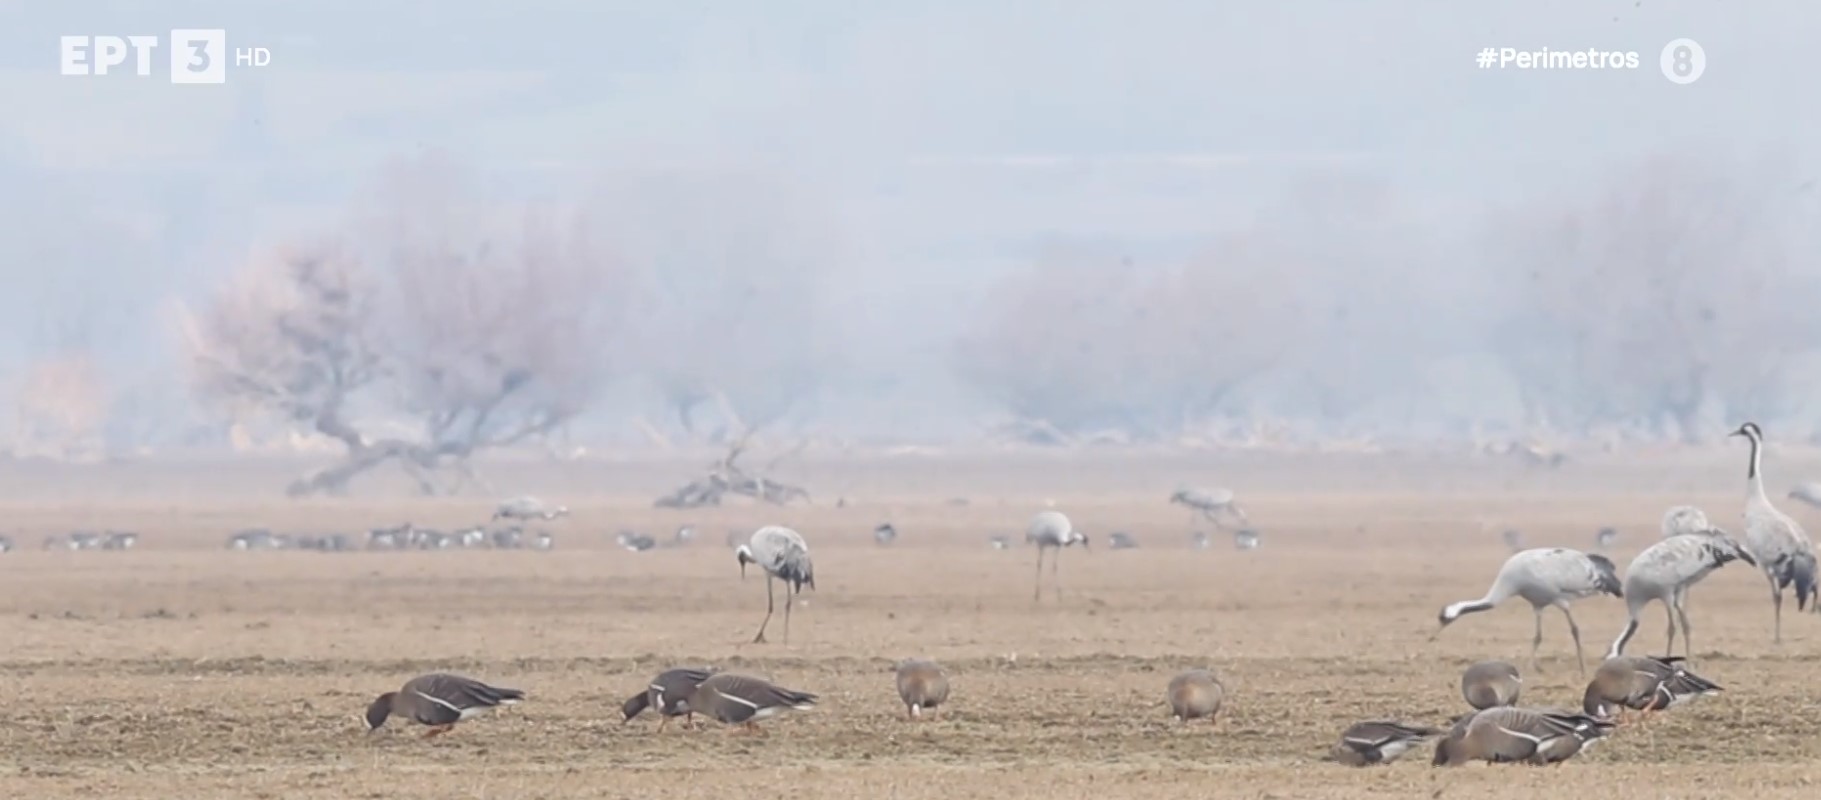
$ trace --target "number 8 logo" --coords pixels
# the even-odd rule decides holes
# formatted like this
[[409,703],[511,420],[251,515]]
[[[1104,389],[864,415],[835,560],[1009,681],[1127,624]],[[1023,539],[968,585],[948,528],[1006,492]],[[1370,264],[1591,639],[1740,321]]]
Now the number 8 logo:
[[1706,57],[1703,48],[1695,40],[1683,38],[1674,40],[1665,45],[1660,56],[1660,67],[1665,77],[1673,83],[1681,85],[1691,84],[1700,78],[1705,71]]

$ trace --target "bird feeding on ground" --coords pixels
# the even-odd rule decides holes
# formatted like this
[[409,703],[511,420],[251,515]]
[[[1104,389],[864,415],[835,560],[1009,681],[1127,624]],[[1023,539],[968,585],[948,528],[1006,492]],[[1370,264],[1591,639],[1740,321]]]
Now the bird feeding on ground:
[[458,722],[500,707],[520,703],[526,695],[520,690],[492,686],[471,678],[447,673],[433,673],[410,679],[400,690],[379,695],[368,708],[365,717],[370,732],[376,731],[390,716],[397,716],[418,724],[431,726],[424,736],[430,738],[447,732]]
[[1465,614],[1483,612],[1512,597],[1521,597],[1533,606],[1536,622],[1530,665],[1535,669],[1537,654],[1542,638],[1542,611],[1551,606],[1561,609],[1569,624],[1581,673],[1585,673],[1584,656],[1578,627],[1570,610],[1571,601],[1603,593],[1622,598],[1622,588],[1612,561],[1602,556],[1564,548],[1544,548],[1521,551],[1507,559],[1483,598],[1456,602],[1444,607],[1439,616],[1440,628],[1429,638],[1432,642],[1447,626]]
[[1692,637],[1685,606],[1689,589],[1714,571],[1737,559],[1756,566],[1754,557],[1723,532],[1713,530],[1705,533],[1675,535],[1657,541],[1636,556],[1627,568],[1623,583],[1623,593],[1627,608],[1628,621],[1608,649],[1607,658],[1619,656],[1638,628],[1643,611],[1652,601],[1662,601],[1668,620],[1665,655],[1673,653],[1677,622],[1681,622],[1685,651],[1692,657]]
[[1058,511],[1044,511],[1035,515],[1027,527],[1026,540],[1038,546],[1035,599],[1041,600],[1042,567],[1044,554],[1051,549],[1057,551],[1051,560],[1053,589],[1059,598],[1061,593],[1057,574],[1060,553],[1063,548],[1079,543],[1085,551],[1088,547],[1088,537],[1074,528],[1068,517]]

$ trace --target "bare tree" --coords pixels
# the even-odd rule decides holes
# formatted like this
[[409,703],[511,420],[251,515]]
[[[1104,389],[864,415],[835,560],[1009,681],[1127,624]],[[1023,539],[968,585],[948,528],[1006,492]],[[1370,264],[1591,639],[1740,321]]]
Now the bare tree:
[[1820,331],[1807,307],[1817,284],[1793,265],[1788,250],[1795,190],[1782,164],[1765,162],[1743,168],[1656,157],[1623,174],[1596,201],[1563,212],[1545,213],[1523,228],[1518,277],[1523,305],[1506,330],[1501,349],[1528,392],[1532,412],[1584,432],[1590,424],[1641,419],[1668,421],[1672,438],[1695,441],[1705,433],[1704,413],[1787,412],[1786,371],[1792,355]]
[[344,492],[351,477],[386,462],[397,462],[427,494],[452,491],[477,478],[468,459],[480,450],[508,446],[548,432],[587,408],[605,372],[598,354],[612,319],[611,265],[584,235],[581,224],[550,213],[523,212],[523,221],[501,227],[489,208],[448,177],[446,165],[433,160],[407,164],[381,188],[381,211],[359,220],[341,241],[298,248],[267,264],[250,267],[219,293],[188,324],[197,392],[220,408],[275,413],[343,445],[343,461],[299,479],[288,488],[291,495]]

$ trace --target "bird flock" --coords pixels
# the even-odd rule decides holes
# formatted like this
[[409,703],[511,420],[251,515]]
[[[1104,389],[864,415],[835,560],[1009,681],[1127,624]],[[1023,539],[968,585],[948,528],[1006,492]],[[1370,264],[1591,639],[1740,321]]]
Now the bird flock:
[[[1434,766],[1452,766],[1474,761],[1558,766],[1619,729],[1723,688],[1688,668],[1694,652],[1688,605],[1692,587],[1728,563],[1743,562],[1763,574],[1771,598],[1772,641],[1781,642],[1783,594],[1793,588],[1798,612],[1816,606],[1816,558],[1812,541],[1798,523],[1775,507],[1766,493],[1762,471],[1763,433],[1748,421],[1732,433],[1748,441],[1747,488],[1739,537],[1712,524],[1702,510],[1685,504],[1667,509],[1660,522],[1661,537],[1632,558],[1622,575],[1610,557],[1565,547],[1524,548],[1516,530],[1503,534],[1515,552],[1505,560],[1482,596],[1449,603],[1440,610],[1431,642],[1457,621],[1520,597],[1536,616],[1529,667],[1536,670],[1547,609],[1559,610],[1567,625],[1581,675],[1587,676],[1585,649],[1572,604],[1607,594],[1625,601],[1627,617],[1579,697],[1568,704],[1523,706],[1523,676],[1516,664],[1494,659],[1473,664],[1461,674],[1460,691],[1468,710],[1438,727],[1396,719],[1366,719],[1345,728],[1326,759],[1350,766],[1386,764],[1432,739]],[[677,717],[690,729],[698,715],[750,733],[763,733],[756,723],[818,706],[818,694],[706,665],[685,665],[663,670],[621,705],[622,725],[650,710],[659,717],[659,732]],[[446,734],[460,721],[527,700],[526,692],[443,671],[418,676],[372,700],[363,717],[370,733],[394,718],[427,727],[426,738]],[[526,548],[552,550],[555,536],[541,529],[527,535],[524,525],[564,518],[569,509],[518,496],[500,504],[487,524],[444,533],[407,524],[369,531],[364,549]],[[817,588],[810,546],[801,534],[781,525],[765,525],[738,542],[730,536],[742,580],[752,566],[764,575],[768,608],[752,643],[765,643],[781,584],[784,595],[781,640],[789,644],[793,609],[802,590]],[[1024,541],[1037,549],[1033,599],[1042,602],[1047,558],[1052,596],[1061,597],[1059,558],[1071,546],[1089,550],[1091,540],[1060,511],[1044,510],[1028,521]],[[936,719],[950,705],[951,677],[935,660],[911,658],[896,663],[892,684],[910,720]],[[1217,722],[1230,692],[1213,670],[1199,667],[1176,674],[1161,689],[1172,720]],[[1229,490],[1184,489],[1168,499],[1189,509],[1191,522],[1236,523],[1235,545],[1243,551],[1256,548],[1259,536]],[[342,534],[298,535],[251,528],[229,536],[228,548],[238,550],[295,549],[334,551],[355,549],[352,537]],[[1651,603],[1661,602],[1668,625],[1664,655],[1624,655]],[[137,533],[79,531],[47,537],[45,548],[124,550],[135,545]],[[667,542],[625,530],[615,540],[634,552],[689,543],[696,531],[685,525]],[[889,547],[901,537],[895,526],[885,522],[872,531],[876,544]],[[1788,497],[1821,505],[1821,485],[1803,484]],[[1136,549],[1137,539],[1124,531],[1107,535],[1111,550]],[[1607,550],[1617,541],[1614,528],[1596,533],[1595,550]],[[1196,531],[1191,543],[1205,548],[1210,537]],[[992,537],[994,548],[1009,547],[1010,536]],[[12,548],[11,540],[0,536],[0,553]],[[1679,631],[1684,656],[1673,655]]]

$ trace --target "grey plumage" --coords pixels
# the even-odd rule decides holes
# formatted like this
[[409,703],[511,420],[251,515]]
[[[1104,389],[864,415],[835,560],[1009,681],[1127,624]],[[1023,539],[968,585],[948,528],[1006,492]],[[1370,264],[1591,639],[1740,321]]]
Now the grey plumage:
[[525,698],[524,692],[514,689],[492,686],[474,679],[447,673],[431,673],[411,679],[399,691],[383,693],[371,703],[365,715],[370,731],[378,729],[392,715],[431,727],[426,738],[445,732],[457,722],[501,706],[516,704]]
[[765,630],[775,609],[775,600],[772,583],[775,579],[786,583],[786,605],[784,642],[788,643],[791,614],[795,595],[800,593],[803,587],[815,588],[814,566],[806,543],[798,532],[782,526],[770,525],[761,528],[754,532],[747,544],[739,547],[735,552],[744,578],[747,564],[756,564],[765,572],[768,603],[767,614],[753,642],[760,643],[765,641]]
[[1173,718],[1182,723],[1204,717],[1215,723],[1224,703],[1226,690],[1224,686],[1212,671],[1205,669],[1192,669],[1176,675],[1167,685],[1166,696]]
[[896,540],[898,533],[894,526],[890,522],[877,525],[872,533],[876,543],[882,546],[890,544]]
[[1542,611],[1551,606],[1561,609],[1569,624],[1581,672],[1585,674],[1584,655],[1578,627],[1570,610],[1571,601],[1604,593],[1622,598],[1623,591],[1613,563],[1603,556],[1564,548],[1539,548],[1520,552],[1507,559],[1484,596],[1480,599],[1456,602],[1445,607],[1439,615],[1440,626],[1431,640],[1462,615],[1486,611],[1512,597],[1521,597],[1532,605],[1536,622],[1531,659],[1532,668],[1536,666],[1536,655],[1542,639]]
[[1606,550],[1611,548],[1616,542],[1618,537],[1618,533],[1616,529],[1611,527],[1605,527],[1598,530],[1595,535],[1595,548],[1599,550]]
[[699,685],[716,672],[713,668],[680,667],[667,670],[654,677],[645,689],[628,698],[622,705],[623,725],[648,708],[659,714],[660,722],[657,731],[661,732],[672,717],[684,716],[686,728],[694,712],[689,705],[689,699]]
[[1609,718],[1618,707],[1638,711],[1653,711],[1667,709],[1699,696],[1714,694],[1723,690],[1720,686],[1687,670],[1681,657],[1645,657],[1616,657],[1608,659],[1598,669],[1584,692],[1583,709],[1590,715]]
[[650,536],[630,531],[623,531],[616,535],[616,542],[625,549],[636,552],[653,549],[656,545],[655,539]]
[[818,699],[815,694],[788,689],[755,677],[731,673],[717,673],[700,683],[690,697],[688,704],[692,711],[723,723],[741,725],[751,730],[757,731],[756,722],[793,710],[808,710],[814,707]]
[[1183,487],[1177,490],[1170,496],[1169,501],[1174,504],[1181,504],[1191,509],[1191,520],[1198,513],[1216,525],[1224,527],[1222,516],[1233,518],[1241,525],[1248,524],[1249,520],[1242,510],[1234,501],[1234,494],[1231,490],[1222,488],[1203,489]]
[[1698,533],[1687,528],[1695,522],[1693,516],[1682,511],[1692,507],[1683,506],[1672,509],[1665,517],[1665,528],[1674,524],[1677,532],[1654,543],[1636,556],[1627,568],[1624,580],[1624,596],[1629,619],[1608,650],[1607,658],[1619,656],[1639,627],[1642,611],[1653,601],[1662,601],[1669,621],[1665,653],[1672,653],[1677,623],[1681,624],[1686,652],[1692,656],[1692,636],[1686,611],[1687,594],[1694,585],[1719,568],[1738,559],[1755,566],[1753,556],[1723,532],[1716,529]]
[[1237,531],[1234,535],[1234,543],[1236,548],[1243,551],[1256,549],[1260,543],[1260,539],[1258,533],[1254,530],[1248,528]]
[[[1774,506],[1765,492],[1761,466],[1763,438],[1760,428],[1754,422],[1746,422],[1730,435],[1746,437],[1750,444],[1747,491],[1744,513],[1743,545],[1754,557],[1760,570],[1764,572],[1772,594],[1774,620],[1773,637],[1776,642],[1781,642],[1781,611],[1783,590],[1794,585],[1799,612],[1814,602],[1816,587],[1816,565],[1813,544],[1801,526]],[[1821,612],[1821,603],[1815,609]]]

